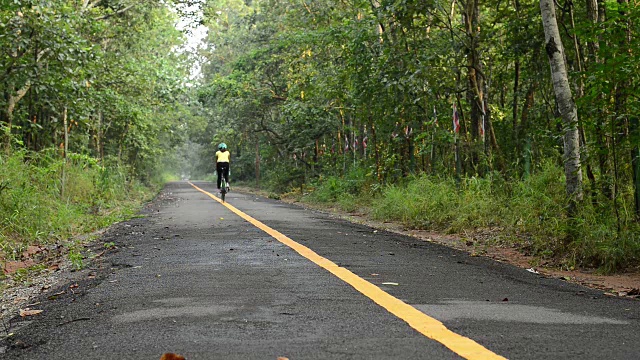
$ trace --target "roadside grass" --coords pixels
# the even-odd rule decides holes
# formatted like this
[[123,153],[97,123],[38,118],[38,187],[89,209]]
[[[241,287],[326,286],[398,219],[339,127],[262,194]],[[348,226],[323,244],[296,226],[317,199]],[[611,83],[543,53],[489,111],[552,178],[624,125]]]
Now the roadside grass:
[[[349,212],[367,208],[371,217],[377,220],[398,222],[409,228],[452,233],[471,233],[487,229],[492,235],[492,239],[484,239],[517,248],[522,252],[537,257],[542,261],[568,269],[581,268],[594,268],[603,273],[614,273],[640,265],[640,226],[633,220],[632,205],[631,189],[626,189],[615,201],[620,210],[616,216],[613,201],[598,198],[598,205],[588,199],[584,201],[575,219],[568,219],[566,211],[567,201],[565,194],[562,169],[552,164],[548,164],[525,180],[506,180],[497,174],[492,174],[484,178],[464,178],[457,183],[454,179],[434,176],[415,176],[400,184],[386,186],[377,191],[375,187],[366,181],[367,177],[362,172],[352,171],[343,178],[331,177],[322,178],[309,189],[310,193],[300,199],[309,203],[330,205]],[[569,241],[567,235],[573,234]]]
[[318,204],[330,204],[337,207],[342,211],[353,212],[363,208],[367,208],[372,200],[372,194],[370,178],[364,169],[360,168],[356,168],[349,171],[344,177],[330,176],[318,178],[316,182],[305,188],[303,192],[297,194],[302,201]]
[[[139,209],[141,203],[152,195],[153,191],[129,178],[125,169],[114,164],[103,166],[95,159],[82,155],[70,155],[66,164],[54,150],[47,152],[33,153],[17,151],[9,155],[5,154],[0,155],[0,167],[4,169],[0,176],[0,262],[23,260],[23,252],[31,245],[35,246],[60,245],[67,249],[66,255],[75,268],[79,268],[83,265],[82,259],[88,255],[79,250],[82,236],[133,216]],[[14,280],[21,277],[14,274]]]

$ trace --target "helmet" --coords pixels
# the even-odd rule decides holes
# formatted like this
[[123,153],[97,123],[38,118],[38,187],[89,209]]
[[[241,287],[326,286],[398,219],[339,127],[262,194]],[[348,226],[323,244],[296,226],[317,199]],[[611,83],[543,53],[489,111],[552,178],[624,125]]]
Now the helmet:
[[222,150],[226,150],[227,149],[227,145],[225,143],[221,143],[218,145],[218,149],[222,151]]

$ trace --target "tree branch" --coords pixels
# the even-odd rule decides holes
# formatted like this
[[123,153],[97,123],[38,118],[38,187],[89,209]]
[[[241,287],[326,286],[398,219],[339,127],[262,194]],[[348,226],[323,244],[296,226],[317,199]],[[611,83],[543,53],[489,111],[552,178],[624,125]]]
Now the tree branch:
[[90,9],[96,6],[101,0],[97,0],[92,3],[88,2],[91,0],[84,0],[83,3],[80,13],[82,14],[89,10]]
[[123,9],[117,11],[111,14],[107,14],[96,18],[94,20],[98,21],[99,20],[103,20],[123,13],[134,7],[136,5],[135,3],[133,4],[128,6]]
[[310,9],[306,3],[306,2],[307,1],[303,0],[301,1],[303,5],[308,12],[308,13],[313,15],[313,13]]
[[31,81],[27,80],[24,86],[16,92],[16,95],[10,95],[9,98],[7,108],[7,115],[11,120],[13,112],[17,104],[26,94],[30,88],[31,86]]

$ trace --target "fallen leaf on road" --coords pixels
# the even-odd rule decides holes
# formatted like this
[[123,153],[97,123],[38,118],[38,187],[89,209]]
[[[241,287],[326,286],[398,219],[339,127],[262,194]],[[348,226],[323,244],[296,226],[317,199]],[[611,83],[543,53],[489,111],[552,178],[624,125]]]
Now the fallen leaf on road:
[[278,357],[277,360],[290,360],[288,358],[284,357]]
[[43,312],[43,310],[32,310],[29,308],[24,308],[26,309],[21,309],[20,308],[19,313],[21,317],[31,316],[39,314]]
[[166,353],[161,356],[160,360],[185,360],[185,357],[182,356],[177,354],[171,353]]
[[32,256],[44,251],[45,249],[41,247],[37,246],[29,245],[31,246],[28,246],[27,250],[23,252],[23,256],[26,257],[32,257]]
[[400,284],[393,282],[385,282],[381,284],[384,285],[390,285],[397,286]]
[[28,259],[24,261],[6,261],[3,268],[3,272],[8,275],[12,274],[21,269],[28,268],[37,264],[36,263],[33,259]]

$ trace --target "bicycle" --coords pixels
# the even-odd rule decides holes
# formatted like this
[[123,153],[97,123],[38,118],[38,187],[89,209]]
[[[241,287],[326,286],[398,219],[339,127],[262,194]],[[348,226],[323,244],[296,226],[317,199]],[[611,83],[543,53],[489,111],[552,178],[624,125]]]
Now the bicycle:
[[225,202],[225,197],[227,192],[228,193],[229,191],[229,185],[226,180],[224,176],[221,176],[221,186],[220,193],[222,202]]

